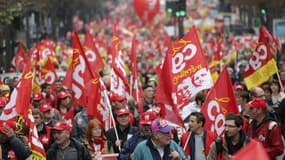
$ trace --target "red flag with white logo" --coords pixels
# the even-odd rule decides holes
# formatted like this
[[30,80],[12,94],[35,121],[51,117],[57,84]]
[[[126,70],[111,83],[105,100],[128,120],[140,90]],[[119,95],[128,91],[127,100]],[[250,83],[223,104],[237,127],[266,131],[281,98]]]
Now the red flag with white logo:
[[91,71],[91,73],[92,71],[94,76],[95,72],[99,73],[99,72],[104,66],[104,64],[101,57],[99,52],[92,39],[91,33],[87,32],[85,37],[84,48],[85,55],[89,64]]
[[92,74],[87,63],[85,55],[77,34],[76,31],[73,35],[73,57],[72,62],[63,81],[63,84],[69,89],[71,89],[72,93],[73,100],[79,104],[83,106],[86,106],[86,98],[85,87],[87,83],[91,80],[92,76]]
[[14,58],[13,56],[12,64],[17,68],[22,71],[24,68],[26,64],[29,60],[29,58],[26,47],[24,45],[21,41],[18,46],[18,49],[16,54]]
[[209,92],[203,105],[201,109],[201,113],[203,113],[206,119],[206,122],[204,126],[206,130],[211,130],[212,132],[216,132],[219,137],[224,131],[225,116],[230,112],[232,113],[239,114],[239,113],[232,85],[230,77],[227,70],[227,66],[225,66],[216,82],[213,87]]
[[279,71],[278,70],[273,54],[273,50],[269,43],[269,42],[272,38],[272,37],[268,32],[265,27],[261,27],[260,32],[259,42],[256,48],[248,62],[248,64],[243,75],[245,83],[248,89],[250,89],[261,84],[266,81],[274,74]]

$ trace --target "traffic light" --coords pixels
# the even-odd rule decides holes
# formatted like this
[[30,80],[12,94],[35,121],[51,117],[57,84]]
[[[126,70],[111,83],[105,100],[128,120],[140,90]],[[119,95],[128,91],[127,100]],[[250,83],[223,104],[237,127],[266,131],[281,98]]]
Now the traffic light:
[[266,9],[265,8],[261,8],[260,12],[261,12],[262,15],[266,15]]
[[185,17],[186,15],[186,0],[167,0],[166,3],[166,11],[167,13],[173,15],[171,16],[181,17]]

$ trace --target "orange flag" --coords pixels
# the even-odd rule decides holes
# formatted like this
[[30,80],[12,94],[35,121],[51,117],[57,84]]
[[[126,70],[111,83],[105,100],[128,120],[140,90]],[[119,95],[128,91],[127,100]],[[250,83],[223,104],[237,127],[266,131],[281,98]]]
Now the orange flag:
[[201,111],[204,115],[206,119],[206,122],[204,127],[208,130],[211,130],[212,132],[216,132],[219,137],[224,131],[225,116],[226,116],[228,112],[239,114],[239,113],[232,85],[230,77],[227,71],[227,66],[225,66],[216,82],[213,87],[209,92],[203,105],[201,109]]

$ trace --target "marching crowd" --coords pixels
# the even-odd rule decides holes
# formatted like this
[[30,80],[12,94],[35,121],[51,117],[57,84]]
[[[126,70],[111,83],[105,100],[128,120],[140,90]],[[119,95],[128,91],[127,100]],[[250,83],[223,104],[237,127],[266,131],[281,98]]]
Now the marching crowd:
[[[152,159],[180,159],[211,160],[228,159],[245,146],[253,139],[260,141],[271,160],[275,159],[283,154],[284,146],[282,133],[284,133],[283,114],[285,100],[285,96],[279,85],[278,81],[272,80],[262,85],[262,87],[256,87],[249,91],[242,84],[234,85],[234,89],[238,106],[240,109],[240,114],[227,114],[224,123],[225,130],[223,136],[219,137],[214,133],[203,128],[206,120],[204,115],[198,111],[193,111],[185,121],[188,126],[187,131],[180,136],[175,128],[166,121],[160,114],[159,107],[154,101],[156,83],[151,78],[149,82],[143,87],[144,97],[138,105],[142,105],[143,109],[143,113],[138,113],[137,107],[132,106],[131,100],[128,100],[124,97],[117,95],[110,96],[110,99],[115,121],[115,125],[107,130],[105,130],[105,126],[98,119],[88,117],[86,109],[74,103],[70,93],[63,88],[60,80],[56,81],[54,89],[48,84],[41,85],[41,92],[33,95],[31,102],[33,107],[32,113],[40,140],[44,147],[47,159],[53,160],[92,159],[99,159],[103,154],[118,153],[118,159],[126,160],[131,159],[139,160]],[[24,123],[20,125],[13,121],[6,121],[0,120],[0,138],[2,159],[25,159],[30,156],[31,152],[27,140],[27,135],[30,129],[26,129]],[[1,113],[6,104],[10,94],[10,88],[7,84],[0,85],[1,97],[0,101]],[[201,91],[193,101],[198,109],[204,101],[202,94],[205,99],[205,93]]]

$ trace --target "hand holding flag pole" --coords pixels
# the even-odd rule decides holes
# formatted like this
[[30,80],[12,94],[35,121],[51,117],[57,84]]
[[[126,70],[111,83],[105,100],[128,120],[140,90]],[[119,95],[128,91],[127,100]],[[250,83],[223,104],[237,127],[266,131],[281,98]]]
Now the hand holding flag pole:
[[[115,121],[112,111],[111,105],[106,91],[104,88],[103,93],[103,95],[107,103],[107,106],[110,112],[111,119],[114,125],[115,123],[116,125]],[[118,132],[116,126],[115,125],[114,129],[117,141],[118,139],[119,141]],[[101,85],[105,87],[104,83],[100,77],[100,81]],[[118,146],[118,147],[121,152],[121,146]]]

